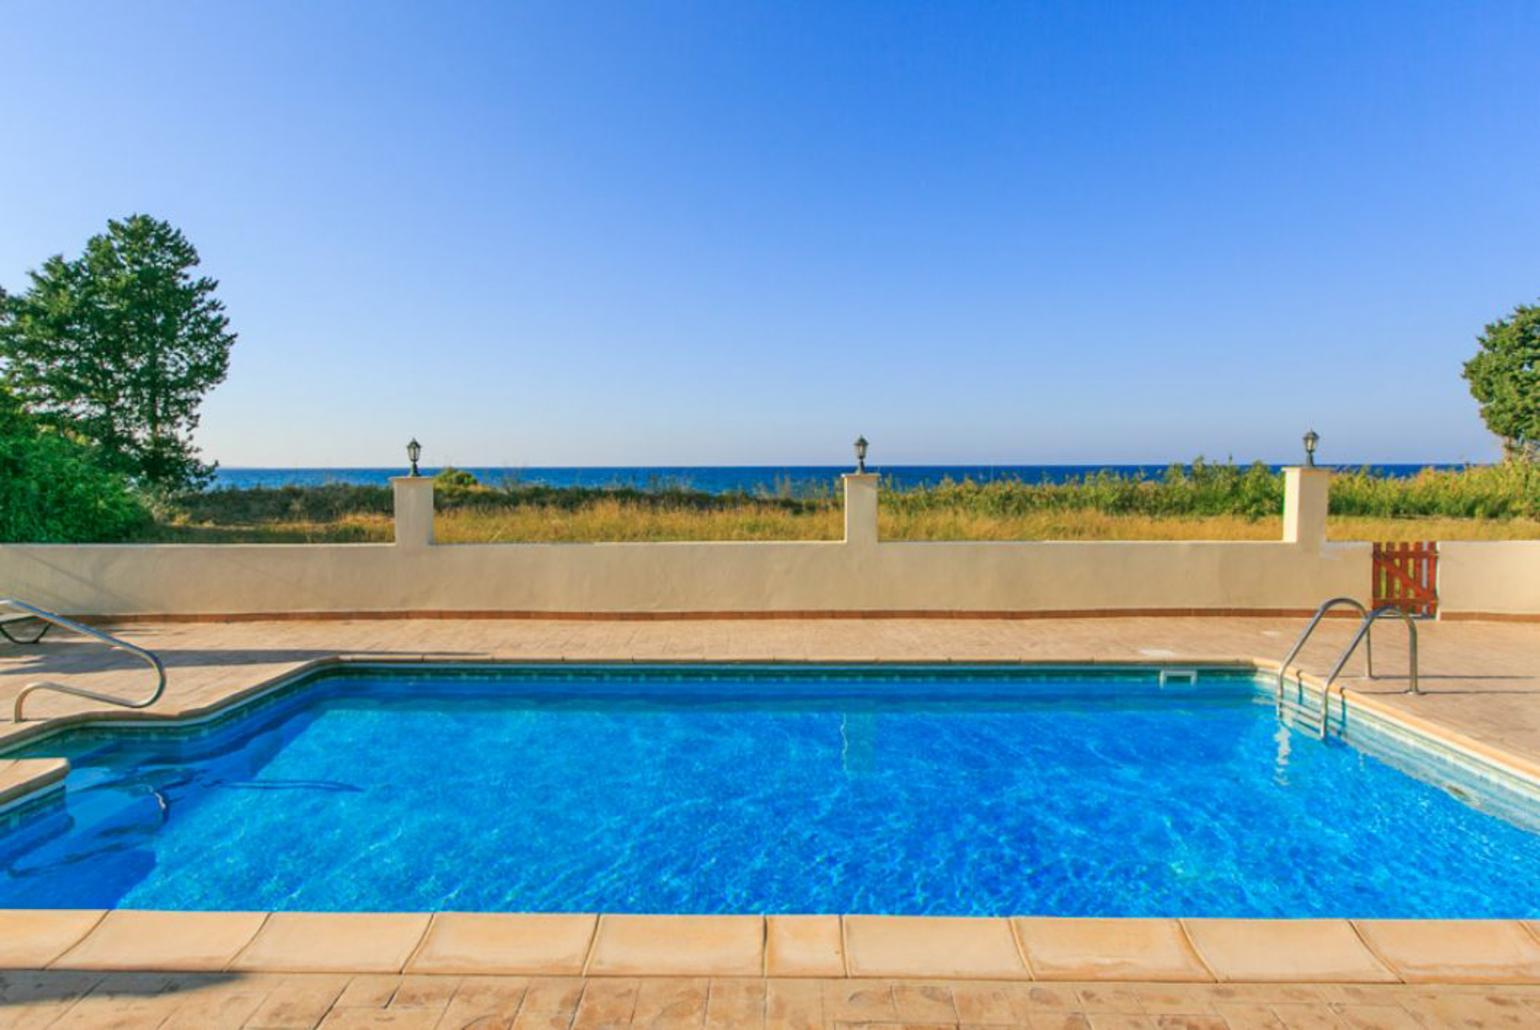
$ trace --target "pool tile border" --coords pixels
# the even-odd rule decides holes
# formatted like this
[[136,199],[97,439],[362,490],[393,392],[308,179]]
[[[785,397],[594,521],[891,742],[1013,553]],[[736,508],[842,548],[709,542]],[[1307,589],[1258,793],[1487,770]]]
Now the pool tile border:
[[0,910],[0,970],[39,970],[392,975],[489,975],[666,979],[728,977],[788,982],[812,979],[888,982],[898,979],[1094,983],[1244,984],[1540,984],[1540,924],[1509,920],[1317,920],[908,917],[882,916],[713,916],[437,913],[244,913],[135,910]]
[[244,972],[324,972],[391,973],[400,971],[422,941],[429,928],[430,915],[406,913],[367,913],[276,912],[269,915],[252,938],[224,968]]

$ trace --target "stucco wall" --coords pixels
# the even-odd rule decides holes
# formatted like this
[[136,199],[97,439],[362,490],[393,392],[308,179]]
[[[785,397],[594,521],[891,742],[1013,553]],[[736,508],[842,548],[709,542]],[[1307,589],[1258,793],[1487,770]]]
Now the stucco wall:
[[1309,546],[1267,542],[838,543],[725,543],[462,545],[407,547],[388,545],[0,545],[0,592],[65,612],[85,614],[224,614],[305,611],[716,612],[833,611],[1054,611],[1092,609],[1309,609],[1330,595],[1362,596],[1370,581],[1368,544]]
[[1540,541],[1493,541],[1489,542],[1440,542],[1438,584],[1441,615],[1455,616],[1464,613],[1478,613],[1508,615],[1540,615]]

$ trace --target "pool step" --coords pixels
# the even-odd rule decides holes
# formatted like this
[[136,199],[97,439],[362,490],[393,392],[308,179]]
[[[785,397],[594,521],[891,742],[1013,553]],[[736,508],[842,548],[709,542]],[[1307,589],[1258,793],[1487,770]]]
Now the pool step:
[[1296,723],[1303,729],[1307,729],[1319,738],[1324,739],[1329,713],[1324,697],[1320,706],[1314,706],[1309,703],[1311,696],[1307,693],[1298,696],[1287,691],[1276,696],[1276,703],[1280,720]]

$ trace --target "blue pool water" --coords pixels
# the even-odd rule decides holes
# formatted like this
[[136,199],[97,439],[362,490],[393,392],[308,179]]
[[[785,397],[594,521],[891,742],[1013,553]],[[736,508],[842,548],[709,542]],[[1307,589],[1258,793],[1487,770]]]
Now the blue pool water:
[[1426,917],[1534,917],[1540,914],[1540,838],[1339,743],[1327,745],[1281,728],[1250,676],[1207,672],[1195,687],[1157,688],[1154,672],[699,667],[352,673],[326,677],[215,725],[180,731],[81,731],[33,745],[28,754],[66,754],[74,764],[65,795],[0,820],[0,907],[110,906],[188,909],[436,910]]

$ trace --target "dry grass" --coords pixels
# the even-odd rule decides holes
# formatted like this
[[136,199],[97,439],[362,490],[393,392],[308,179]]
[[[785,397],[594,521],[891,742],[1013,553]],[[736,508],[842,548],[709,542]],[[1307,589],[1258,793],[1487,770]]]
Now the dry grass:
[[[576,509],[540,505],[464,508],[439,513],[434,532],[440,543],[811,540],[838,540],[843,534],[843,511],[836,505],[798,511],[752,502],[719,510],[662,507],[603,499]],[[1044,511],[1010,515],[992,515],[960,510],[895,511],[885,506],[879,512],[880,535],[888,540],[1276,540],[1281,530],[1280,518],[1251,520],[1241,516],[1164,517],[1080,511]],[[352,513],[331,521],[276,521],[239,525],[161,525],[152,539],[174,542],[347,543],[388,542],[393,538],[390,516]],[[1540,521],[1532,519],[1388,518],[1333,516],[1328,526],[1331,539],[1384,541],[1540,539]]]

